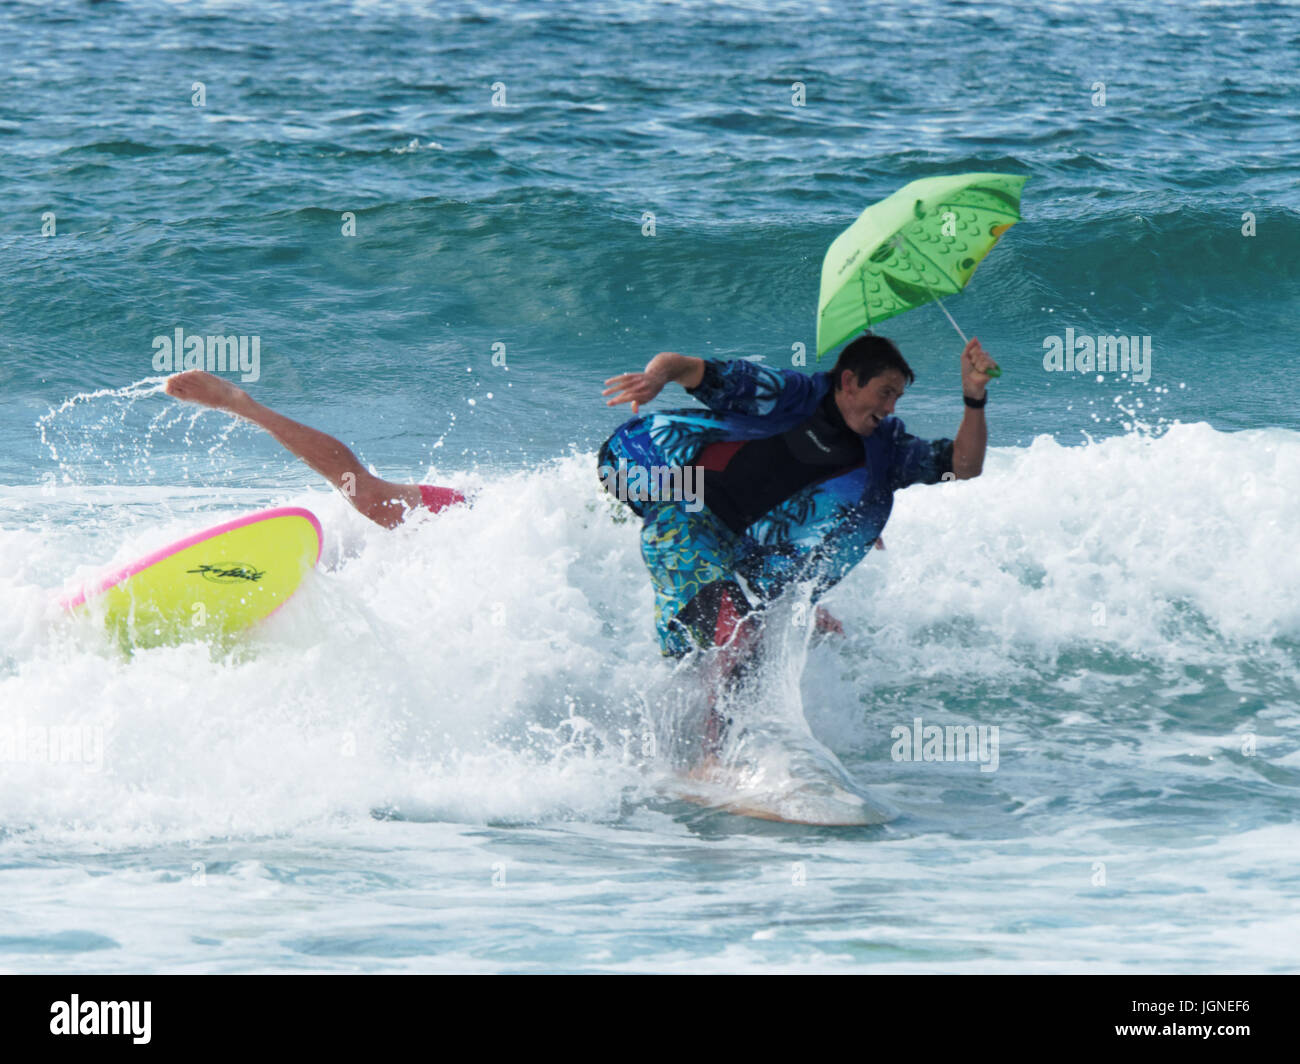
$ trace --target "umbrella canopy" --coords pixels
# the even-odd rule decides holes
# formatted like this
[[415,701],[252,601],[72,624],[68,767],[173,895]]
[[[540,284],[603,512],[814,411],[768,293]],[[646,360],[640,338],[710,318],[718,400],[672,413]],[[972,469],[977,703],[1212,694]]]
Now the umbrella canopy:
[[832,243],[823,261],[817,325],[817,357],[864,329],[938,297],[959,292],[1005,230],[1019,220],[1020,193],[1027,176],[995,173],[973,173],[916,180],[869,208]]

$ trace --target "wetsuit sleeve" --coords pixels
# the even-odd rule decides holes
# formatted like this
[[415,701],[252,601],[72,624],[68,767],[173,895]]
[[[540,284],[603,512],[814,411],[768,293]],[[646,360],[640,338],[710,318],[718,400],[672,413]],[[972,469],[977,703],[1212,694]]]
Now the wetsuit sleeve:
[[923,440],[906,433],[901,422],[896,422],[893,453],[890,469],[890,490],[898,490],[917,483],[934,484],[944,479],[944,475],[953,473],[952,455],[954,442],[950,439]]
[[725,360],[705,360],[704,373],[699,386],[687,392],[714,411],[757,416],[783,412],[807,401],[816,391],[811,377],[793,370],[776,370],[745,359]]

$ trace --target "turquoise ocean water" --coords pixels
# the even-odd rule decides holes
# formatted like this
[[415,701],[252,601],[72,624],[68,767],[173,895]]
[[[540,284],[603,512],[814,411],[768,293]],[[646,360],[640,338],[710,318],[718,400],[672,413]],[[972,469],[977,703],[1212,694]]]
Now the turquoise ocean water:
[[[1295,336],[1300,332],[1300,8],[1290,3],[353,3],[55,3],[0,8],[0,970],[30,971],[1281,971],[1300,955],[1300,669]],[[678,678],[658,655],[636,532],[598,493],[593,452],[623,416],[602,406],[601,381],[664,350],[785,365],[812,346],[821,254],[863,207],[917,177],[984,170],[1027,174],[1023,216],[948,309],[1006,368],[990,392],[991,453],[980,480],[900,493],[885,542],[827,601],[847,635],[790,653],[771,711],[824,745],[899,815],[875,829],[800,829],[706,812],[664,794],[665,768],[640,739]],[[276,504],[309,506],[325,525],[323,564],[296,599],[234,654],[195,644],[120,657],[64,624],[51,602],[66,583],[236,514]],[[258,337],[255,397],[340,437],[385,477],[450,484],[475,494],[475,507],[386,532],[367,524],[268,437],[158,395],[153,340],[176,330]],[[957,334],[928,306],[883,325],[919,373],[897,413],[920,436],[952,435],[960,416]],[[893,729],[923,724],[997,727],[997,771],[966,761],[895,761]],[[1050,371],[1044,345],[1067,332],[1151,338],[1142,373]],[[80,762],[20,755],[29,737],[63,728],[88,737]]]

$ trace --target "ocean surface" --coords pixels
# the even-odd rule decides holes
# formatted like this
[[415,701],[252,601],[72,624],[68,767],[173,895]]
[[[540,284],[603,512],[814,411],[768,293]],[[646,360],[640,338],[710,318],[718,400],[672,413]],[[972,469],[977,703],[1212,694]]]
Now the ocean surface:
[[[55,2],[0,7],[0,971],[60,972],[1296,971],[1300,951],[1300,436],[1296,423],[1300,288],[1300,8],[1292,3],[509,3]],[[658,655],[636,527],[598,492],[594,452],[625,414],[602,405],[601,381],[667,350],[789,367],[813,349],[821,255],[865,206],[920,177],[973,170],[1028,174],[1022,217],[947,309],[1005,368],[989,392],[990,457],[979,480],[900,492],[885,543],[825,600],[846,634],[788,652],[763,710],[829,751],[897,816],[876,828],[812,828],[740,818],[680,801],[651,742],[684,678]],[[325,526],[325,554],[298,597],[234,649],[191,644],[121,655],[59,615],[59,589],[202,527],[272,504],[309,506]],[[385,478],[453,485],[474,495],[473,507],[379,530],[257,429],[162,396],[153,341],[176,331],[256,337],[260,360],[243,385],[259,400],[340,437]],[[932,305],[884,324],[918,374],[896,412],[917,436],[952,436],[960,417],[957,334]],[[1140,373],[1046,369],[1045,350],[1065,333],[1149,337],[1151,357]],[[898,759],[899,736],[920,725],[997,729],[993,761]],[[80,757],[58,760],[32,736],[82,735]],[[691,405],[673,388],[657,405]]]

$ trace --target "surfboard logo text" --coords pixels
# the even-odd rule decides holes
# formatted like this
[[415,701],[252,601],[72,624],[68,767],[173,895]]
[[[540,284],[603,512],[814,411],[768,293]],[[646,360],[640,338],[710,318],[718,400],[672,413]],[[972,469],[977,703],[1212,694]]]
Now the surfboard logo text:
[[265,575],[265,570],[259,570],[252,566],[237,563],[221,565],[202,564],[196,568],[186,571],[191,574],[197,574],[211,582],[223,584],[235,583],[241,580],[249,582],[259,582]]

